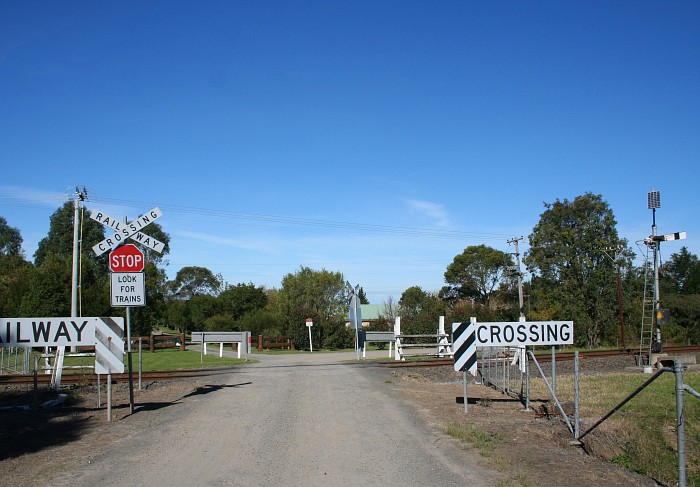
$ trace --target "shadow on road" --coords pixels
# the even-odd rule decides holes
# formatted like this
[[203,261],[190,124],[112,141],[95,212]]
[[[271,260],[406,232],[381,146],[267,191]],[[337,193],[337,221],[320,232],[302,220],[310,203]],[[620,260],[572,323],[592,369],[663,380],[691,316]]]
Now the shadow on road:
[[183,396],[183,398],[192,397],[192,396],[208,394],[212,392],[220,390],[224,388],[233,388],[252,384],[252,382],[247,382],[243,383],[237,384],[206,385],[197,388],[193,391]]

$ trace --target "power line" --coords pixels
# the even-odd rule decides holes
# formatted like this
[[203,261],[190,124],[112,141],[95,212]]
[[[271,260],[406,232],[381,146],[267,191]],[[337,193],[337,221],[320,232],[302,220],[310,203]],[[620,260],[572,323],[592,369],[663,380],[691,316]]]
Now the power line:
[[[344,230],[350,230],[356,233],[377,234],[390,234],[406,236],[467,240],[479,238],[484,239],[502,239],[506,234],[466,232],[410,227],[385,225],[296,217],[229,211],[168,204],[158,204],[159,207],[169,212],[214,217],[218,218],[266,223],[272,225],[302,226]],[[143,206],[154,205],[150,202],[135,201],[107,198],[93,197],[93,201],[119,206],[131,206],[136,205]]]

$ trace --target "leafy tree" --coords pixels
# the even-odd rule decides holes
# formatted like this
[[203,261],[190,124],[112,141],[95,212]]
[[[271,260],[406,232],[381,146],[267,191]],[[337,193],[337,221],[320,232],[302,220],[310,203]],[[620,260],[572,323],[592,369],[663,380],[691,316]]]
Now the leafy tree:
[[[67,201],[50,216],[50,228],[47,236],[40,241],[34,255],[36,267],[42,266],[50,253],[71,261],[73,252],[74,205],[72,201]],[[104,239],[104,229],[101,224],[87,217],[81,209],[81,230],[83,246],[83,252],[82,259],[88,259],[98,262],[97,267],[106,274],[108,269],[107,259],[98,259],[90,250],[91,246]]]
[[44,261],[42,266],[37,268],[32,275],[28,291],[23,297],[20,309],[20,316],[70,316],[71,308],[71,291],[72,269],[71,262],[51,252]]
[[268,303],[268,296],[263,287],[257,287],[252,283],[246,284],[240,283],[234,286],[227,286],[217,297],[221,303],[221,309],[235,320],[237,320],[247,313],[257,310],[264,309]]
[[402,319],[402,331],[404,330],[410,334],[429,334],[437,332],[438,324],[438,317],[445,314],[446,309],[445,305],[436,294],[425,292],[420,286],[412,286],[404,291],[398,303],[400,312]]
[[360,300],[360,304],[370,304],[370,303],[366,296],[364,289],[361,286],[358,291],[358,297]]
[[0,316],[20,316],[20,308],[22,297],[28,292],[34,268],[23,258],[22,247],[23,240],[18,229],[9,226],[5,218],[0,216]]
[[195,266],[182,267],[178,272],[174,280],[169,284],[171,293],[175,298],[187,300],[197,295],[201,295],[206,294],[212,296],[219,294],[222,284],[222,280],[221,276],[216,276],[207,268]]
[[282,315],[275,311],[267,309],[257,309],[246,313],[238,321],[238,325],[241,331],[250,331],[253,337],[260,335],[282,335],[285,327],[284,319]]
[[501,282],[507,269],[513,266],[513,259],[509,254],[486,246],[482,245],[467,247],[462,254],[456,256],[445,272],[444,277],[449,286],[447,290],[443,291],[443,295],[456,297],[460,299],[468,298],[477,300],[484,305],[489,306],[493,292]]
[[221,314],[218,300],[214,296],[207,294],[198,294],[200,295],[195,295],[189,300],[188,305],[191,321],[191,325],[190,329],[194,331],[201,331],[205,329],[206,320],[216,315]]
[[477,321],[484,322],[489,322],[502,321],[496,309],[484,305],[478,302],[473,302],[470,300],[462,300],[455,304],[448,312],[446,318],[446,323],[465,322],[469,322],[471,317],[477,318]]
[[[551,318],[574,320],[577,341],[595,348],[606,334],[611,342],[616,336],[616,295],[614,266],[604,253],[604,249],[626,247],[626,242],[618,237],[614,214],[601,195],[587,193],[570,201],[566,199],[545,204],[545,210],[529,237],[530,248],[526,253],[524,261],[533,276],[531,285],[539,307],[552,309]],[[624,254],[625,265],[629,267],[632,253],[628,248]]]
[[35,270],[33,266],[19,255],[6,255],[0,254],[0,316],[8,317],[21,316],[21,303],[23,298],[29,291]]
[[323,337],[323,328],[340,319],[344,320],[344,313],[347,309],[347,297],[343,275],[339,272],[331,272],[324,269],[317,271],[302,266],[295,274],[287,274],[282,281],[282,287],[277,297],[278,306],[285,319],[287,329],[286,333],[292,336],[296,346],[303,348],[308,345],[308,332],[305,325],[305,319],[311,317],[314,321],[314,332]]
[[147,336],[158,326],[167,324],[167,308],[165,300],[167,288],[165,271],[157,266],[152,260],[147,260],[144,270],[145,286],[146,297],[145,298],[145,306],[137,307],[133,307],[131,313],[132,331],[132,335]]
[[6,219],[0,216],[0,255],[7,256],[21,256],[22,252],[22,244],[23,240],[18,229],[9,226]]
[[207,331],[217,332],[222,331],[241,331],[238,326],[236,322],[232,319],[230,315],[226,314],[218,314],[210,317],[205,320],[204,325],[204,329]]
[[697,256],[693,254],[684,246],[680,249],[679,253],[672,254],[667,263],[663,265],[662,272],[665,277],[673,282],[677,291],[686,294],[696,294],[700,293],[700,261]]
[[192,327],[190,327],[191,320],[189,310],[188,302],[183,300],[175,299],[166,300],[166,322],[169,327],[176,329],[181,332],[185,332]]
[[[50,227],[47,236],[41,240],[34,255],[36,270],[33,274],[30,287],[24,295],[21,306],[24,316],[68,316],[71,310],[71,289],[73,262],[73,231],[74,207],[73,202],[68,201],[50,216]],[[81,208],[81,221],[80,230],[83,244],[79,255],[80,263],[78,314],[85,316],[102,316],[112,314],[109,303],[109,279],[107,259],[95,256],[91,251],[92,242],[96,243],[104,237],[102,225],[85,217]]]

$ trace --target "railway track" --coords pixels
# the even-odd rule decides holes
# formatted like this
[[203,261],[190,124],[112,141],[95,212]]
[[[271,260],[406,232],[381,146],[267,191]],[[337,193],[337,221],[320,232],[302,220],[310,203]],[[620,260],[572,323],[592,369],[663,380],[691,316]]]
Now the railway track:
[[[229,373],[235,369],[227,366],[226,368],[195,369],[143,372],[141,376],[143,381],[160,381],[209,376]],[[430,367],[439,366],[451,366],[454,362],[452,358],[433,358],[429,359],[418,359],[406,361],[391,361],[366,362],[367,365],[392,368]],[[579,351],[579,357],[582,361],[588,358],[600,358],[639,354],[639,349],[625,348],[627,349],[593,350]],[[86,385],[96,382],[97,378],[94,373],[63,373],[61,383],[68,385]],[[0,375],[0,386],[9,385],[32,384],[34,380],[34,375],[8,374]],[[700,346],[678,346],[674,347],[665,347],[663,352],[670,355],[700,353]],[[574,359],[574,352],[556,352],[556,361],[568,361]],[[37,374],[36,379],[38,385],[50,385],[51,374]],[[543,352],[535,354],[539,362],[544,363],[551,362],[551,352]],[[128,373],[112,374],[113,383],[128,382]],[[134,380],[138,380],[138,374],[134,371]]]
[[[389,368],[416,367],[425,367],[450,365],[454,362],[452,358],[444,358],[440,359],[432,359],[401,361],[387,361],[377,362],[376,365]],[[634,356],[639,355],[639,348],[626,348],[624,349],[594,350],[587,350],[579,351],[579,359],[583,360],[587,358],[602,358],[620,356]],[[671,355],[700,353],[700,346],[670,346],[664,348],[664,353]],[[574,359],[575,352],[556,352],[555,357],[557,361],[568,361]],[[545,352],[535,353],[537,360],[542,363],[551,362],[551,352]]]
[[[143,381],[154,381],[171,380],[183,378],[202,377],[229,373],[233,371],[233,368],[228,367],[224,368],[196,369],[144,372],[140,375]],[[98,377],[93,373],[63,373],[61,380],[61,384],[72,385],[84,385],[95,383]],[[34,375],[25,375],[8,374],[4,375],[0,375],[0,385],[8,385],[31,384],[34,382]],[[48,385],[51,381],[51,374],[37,374],[36,379],[38,385]],[[128,373],[121,374],[112,374],[112,383],[128,382],[129,378]],[[133,373],[134,380],[138,380],[138,372]],[[101,381],[106,381],[106,376],[102,376]]]

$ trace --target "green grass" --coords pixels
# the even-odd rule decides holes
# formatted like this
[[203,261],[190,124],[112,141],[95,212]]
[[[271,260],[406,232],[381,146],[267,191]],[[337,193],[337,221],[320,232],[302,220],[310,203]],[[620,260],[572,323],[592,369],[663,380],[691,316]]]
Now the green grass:
[[[664,373],[640,393],[602,424],[599,428],[621,441],[623,451],[612,459],[613,462],[669,484],[677,482],[677,456],[675,376],[671,373]],[[582,376],[580,385],[581,417],[591,424],[612,409],[651,376],[646,374],[616,374],[597,376]],[[686,460],[688,485],[700,485],[700,399],[685,392],[684,396],[685,410]],[[557,380],[557,393],[560,401],[573,401],[573,379],[569,376],[559,376]],[[683,382],[696,390],[700,390],[700,373],[685,371]],[[541,379],[531,381],[532,396],[545,397],[549,394]]]
[[482,456],[489,457],[493,452],[497,446],[498,442],[496,438],[483,432],[471,424],[465,423],[449,423],[444,428],[445,433],[459,440],[464,444],[470,447],[475,448],[479,451]]

